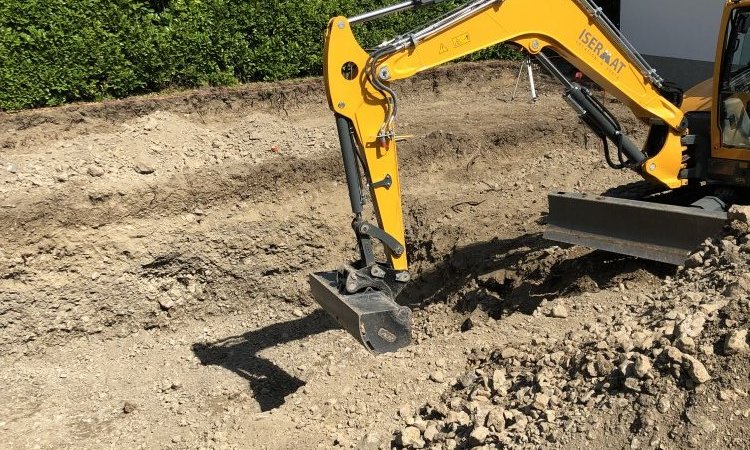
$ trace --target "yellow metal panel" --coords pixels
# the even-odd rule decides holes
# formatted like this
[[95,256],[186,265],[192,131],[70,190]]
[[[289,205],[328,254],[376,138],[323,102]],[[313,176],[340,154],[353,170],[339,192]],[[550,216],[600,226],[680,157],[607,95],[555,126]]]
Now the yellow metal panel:
[[[661,183],[672,189],[678,188],[687,184],[687,180],[679,179],[677,176],[682,168],[682,151],[662,151],[655,156],[649,159],[643,164],[642,168],[645,178]],[[664,146],[665,149],[682,149],[681,136],[673,134],[668,134],[667,141]]]
[[[391,176],[392,184],[389,188],[383,187],[375,189],[371,192],[379,225],[384,231],[392,236],[405,248],[405,240],[396,144],[394,140],[388,140],[385,147],[382,147],[377,135],[385,119],[386,112],[385,99],[368,81],[365,70],[369,56],[356,41],[346,17],[333,18],[329,24],[325,56],[325,82],[330,106],[333,111],[350,119],[354,125],[359,145],[366,163],[369,183],[382,181],[387,175]],[[392,268],[399,271],[407,269],[407,260],[406,253],[400,256],[388,254]],[[357,76],[350,80],[345,78],[342,69],[346,63],[353,63],[357,68]]]
[[684,93],[684,99],[681,108],[682,112],[699,111],[711,111],[714,88],[713,79],[709,79],[698,84]]

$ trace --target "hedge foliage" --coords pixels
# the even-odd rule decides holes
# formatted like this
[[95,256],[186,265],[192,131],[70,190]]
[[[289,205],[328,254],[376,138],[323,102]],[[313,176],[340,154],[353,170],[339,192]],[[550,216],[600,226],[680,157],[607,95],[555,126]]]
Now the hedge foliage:
[[[329,18],[339,14],[351,15],[387,4],[385,0],[308,0],[304,1],[220,0],[3,0],[0,4],[0,110],[15,110],[32,107],[55,105],[73,101],[117,98],[175,87],[191,87],[279,79],[320,74],[324,30]],[[458,5],[459,1],[447,1],[436,7],[399,15],[361,27],[358,37],[368,46],[399,33],[407,31]],[[481,57],[506,57],[514,54],[503,46],[482,53]]]

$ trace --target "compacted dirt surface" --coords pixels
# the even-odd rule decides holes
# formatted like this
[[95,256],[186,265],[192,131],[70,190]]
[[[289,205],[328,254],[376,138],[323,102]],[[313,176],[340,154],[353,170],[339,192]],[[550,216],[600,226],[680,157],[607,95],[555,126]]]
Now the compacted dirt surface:
[[[732,227],[697,251],[683,269],[546,241],[542,237],[549,191],[601,192],[637,179],[635,174],[610,170],[603,161],[600,144],[567,107],[557,86],[542,78],[540,99],[532,105],[525,91],[512,101],[516,63],[452,65],[401,84],[400,132],[411,137],[399,145],[412,281],[399,300],[414,310],[414,346],[393,355],[372,357],[320,310],[310,296],[306,277],[313,271],[334,269],[356,256],[334,125],[319,80],[268,84],[68,107],[0,116],[0,341],[0,448],[171,448],[175,449],[398,448],[747,448],[750,444],[750,412],[747,333],[750,254],[746,213],[736,211]],[[622,106],[604,98],[638,140],[646,131]]]

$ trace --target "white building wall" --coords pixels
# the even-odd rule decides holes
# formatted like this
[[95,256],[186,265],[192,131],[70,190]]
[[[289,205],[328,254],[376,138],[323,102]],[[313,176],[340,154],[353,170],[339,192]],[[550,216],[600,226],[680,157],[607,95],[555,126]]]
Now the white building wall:
[[622,0],[621,5],[621,30],[641,53],[653,56],[686,59],[710,62],[714,61],[720,22],[725,0]]

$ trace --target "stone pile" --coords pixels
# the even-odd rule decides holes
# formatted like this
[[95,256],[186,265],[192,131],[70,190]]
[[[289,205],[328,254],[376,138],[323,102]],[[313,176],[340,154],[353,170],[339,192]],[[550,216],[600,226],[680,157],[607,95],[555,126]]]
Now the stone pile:
[[393,438],[398,448],[473,448],[563,446],[565,441],[575,435],[592,435],[600,426],[599,419],[611,413],[632,421],[631,431],[635,443],[639,437],[657,449],[665,445],[657,439],[659,424],[677,416],[707,432],[715,432],[716,425],[690,407],[697,397],[716,390],[720,399],[747,397],[747,386],[738,384],[726,367],[735,365],[741,373],[749,358],[748,325],[750,317],[750,211],[736,208],[730,214],[732,221],[723,236],[706,241],[672,277],[667,277],[658,291],[653,295],[640,294],[614,315],[600,317],[561,339],[540,337],[529,345],[490,351],[477,349],[471,353],[467,372],[456,380],[439,402],[426,403],[413,417],[407,417],[404,429]]

